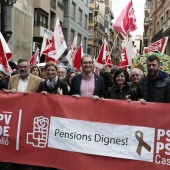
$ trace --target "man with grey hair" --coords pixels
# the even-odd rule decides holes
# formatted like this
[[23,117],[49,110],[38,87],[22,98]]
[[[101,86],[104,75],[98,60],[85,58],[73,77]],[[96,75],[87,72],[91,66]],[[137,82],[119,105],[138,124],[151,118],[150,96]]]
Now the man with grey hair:
[[132,83],[136,88],[141,78],[143,78],[144,75],[142,70],[138,68],[133,68],[130,73],[130,79]]
[[67,72],[68,71],[64,68],[66,67],[59,66],[57,71],[57,75],[60,80],[65,81],[66,76]]

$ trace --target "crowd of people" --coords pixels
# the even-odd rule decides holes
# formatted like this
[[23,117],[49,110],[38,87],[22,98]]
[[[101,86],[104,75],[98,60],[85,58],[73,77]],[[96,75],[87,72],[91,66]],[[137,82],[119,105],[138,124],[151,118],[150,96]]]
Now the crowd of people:
[[162,102],[166,103],[170,102],[170,83],[169,76],[164,72],[160,70],[160,61],[158,56],[155,54],[148,57],[146,63],[148,74],[144,75],[143,71],[141,69],[137,68],[132,69],[130,72],[125,69],[114,66],[110,69],[106,64],[100,71],[99,75],[93,72],[93,67],[94,63],[92,57],[88,55],[83,56],[81,62],[81,67],[82,71],[80,74],[76,68],[72,68],[68,71],[64,66],[59,66],[53,62],[49,62],[44,66],[43,70],[36,66],[30,66],[28,59],[19,59],[17,65],[17,70],[13,76],[9,77],[9,80],[6,81],[3,73],[0,74],[0,90],[4,90],[5,93],[11,93],[22,92],[26,93],[31,92],[38,92],[44,94],[73,95],[72,96],[77,98],[84,97],[91,97],[95,99],[105,98],[108,99],[131,100],[138,100],[142,102],[140,103],[146,104],[146,102]]
[[17,71],[14,76],[9,77],[9,81],[7,82],[4,77],[4,73],[0,74],[0,90],[2,90],[6,93],[14,93],[21,92],[25,93],[34,92],[38,92],[47,95],[47,94],[66,95],[71,95],[76,98],[85,97],[89,97],[93,100],[116,99],[120,100],[135,101],[140,101],[144,106],[148,102],[153,102],[170,103],[170,80],[169,76],[164,72],[160,70],[160,61],[158,56],[155,54],[146,58],[146,65],[148,74],[144,75],[142,70],[138,68],[134,68],[129,72],[125,69],[114,66],[110,69],[107,65],[104,66],[99,75],[93,72],[93,68],[94,62],[92,57],[88,55],[83,56],[81,60],[81,64],[82,72],[78,74],[78,70],[76,68],[72,68],[68,71],[65,67],[57,66],[57,64],[53,62],[47,62],[45,66],[41,72],[38,66],[30,66],[28,59],[19,59],[17,65]]

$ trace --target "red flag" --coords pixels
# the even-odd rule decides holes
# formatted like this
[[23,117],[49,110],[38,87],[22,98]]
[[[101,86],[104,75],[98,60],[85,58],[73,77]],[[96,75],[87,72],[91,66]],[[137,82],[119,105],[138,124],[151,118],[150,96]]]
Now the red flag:
[[136,23],[136,19],[134,9],[132,2],[132,0],[131,0],[123,10],[120,14],[119,16],[113,25],[113,28],[117,30],[117,31],[121,33],[125,36],[129,33],[127,32],[131,32],[137,29]]
[[73,67],[77,68],[80,72],[81,70],[81,59],[83,56],[83,48],[81,43],[77,50],[73,59]]
[[108,45],[105,39],[102,45],[101,49],[97,58],[95,62],[95,66],[97,66],[97,67],[102,69],[104,66],[104,65],[108,65],[111,69],[113,65],[113,62],[112,62],[110,54]]
[[166,38],[163,38],[149,45],[148,47],[144,47],[144,49],[143,53],[148,53],[149,52],[156,51],[160,53],[164,53],[168,40],[169,37],[164,37]]
[[46,56],[45,61],[46,63],[50,61],[52,61],[59,65],[60,63],[60,61],[59,60],[55,60],[55,59],[48,56]]
[[70,66],[72,67],[73,65],[73,59],[75,55],[76,51],[77,47],[76,49],[77,40],[77,36],[76,36],[73,41],[71,45],[70,49],[66,57],[66,58],[68,61]]
[[39,49],[37,49],[33,55],[30,60],[30,65],[37,65],[37,63],[39,55]]
[[121,57],[121,58],[118,65],[119,69],[120,67],[123,68],[127,70],[127,66],[129,65],[126,51],[126,50],[125,46],[122,54]]
[[5,74],[10,75],[11,72],[12,74],[12,70],[10,66],[9,65],[8,61],[12,58],[12,54],[4,38],[1,33],[0,31],[0,70],[4,72]]

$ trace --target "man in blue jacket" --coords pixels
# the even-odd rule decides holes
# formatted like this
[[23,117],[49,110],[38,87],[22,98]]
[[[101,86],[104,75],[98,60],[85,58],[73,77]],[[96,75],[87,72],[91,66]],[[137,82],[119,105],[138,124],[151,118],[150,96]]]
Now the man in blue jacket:
[[93,97],[94,99],[98,99],[99,97],[103,97],[104,95],[105,89],[103,79],[99,76],[97,74],[93,73],[93,59],[91,56],[87,55],[86,55],[82,57],[81,62],[82,69],[82,73],[77,75],[74,77],[73,77],[71,85],[70,94],[71,94],[76,97],[79,98],[80,96],[85,97]]
[[140,80],[140,81],[137,88],[137,92],[140,98],[141,98],[140,101],[142,104],[146,104],[146,102],[157,102],[166,103],[170,103],[170,79],[168,75],[164,72],[160,70],[159,71],[160,66],[160,62],[159,57],[155,54],[150,56],[147,59],[147,67],[148,75]]

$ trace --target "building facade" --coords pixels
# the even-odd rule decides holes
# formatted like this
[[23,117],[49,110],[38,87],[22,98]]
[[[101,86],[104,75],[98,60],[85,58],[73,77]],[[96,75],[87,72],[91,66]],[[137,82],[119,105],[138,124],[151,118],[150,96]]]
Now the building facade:
[[[144,34],[144,46],[148,46],[151,43],[170,35],[170,0],[162,0],[158,1],[152,0],[147,0],[146,3],[147,5],[148,3],[148,12],[146,16],[145,14],[145,20],[144,25],[145,23]],[[165,54],[170,55],[170,40],[169,40],[165,50]],[[145,10],[146,12],[146,9]]]
[[[89,1],[87,0],[63,0],[64,6],[64,21],[62,25],[63,32],[65,37],[68,48],[68,50],[66,50],[66,54],[68,51],[76,35],[77,37],[77,48],[82,42],[83,48],[83,53],[86,54],[87,52],[88,31],[88,25],[89,11],[88,4],[89,6]],[[62,62],[66,62],[66,60],[67,59],[63,58]]]

